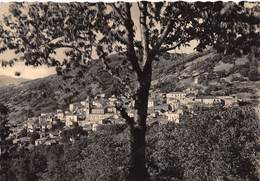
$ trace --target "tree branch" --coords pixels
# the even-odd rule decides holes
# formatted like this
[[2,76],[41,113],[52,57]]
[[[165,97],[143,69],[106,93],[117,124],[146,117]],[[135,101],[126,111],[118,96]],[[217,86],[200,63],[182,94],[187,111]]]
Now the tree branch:
[[125,25],[127,33],[128,42],[127,47],[127,56],[133,67],[133,68],[137,74],[137,75],[139,79],[142,75],[142,71],[138,62],[138,57],[136,55],[134,47],[134,33],[133,26],[134,24],[131,17],[131,9],[130,11],[131,6],[130,3],[125,3],[126,7],[126,13],[127,17],[125,21]]
[[140,12],[140,25],[141,37],[142,51],[142,56],[143,66],[144,66],[148,58],[149,50],[149,38],[148,40],[149,34],[149,30],[147,26],[147,2],[143,1],[144,2],[139,2],[138,4]]
[[187,38],[179,42],[175,45],[170,47],[164,47],[159,50],[160,53],[163,53],[168,51],[173,50],[180,46],[182,45],[180,44],[182,44],[190,41],[194,38],[190,37],[188,38]]
[[144,72],[149,72],[149,69],[151,69],[152,63],[153,60],[156,55],[156,54],[160,53],[159,50],[161,46],[167,37],[171,30],[172,26],[174,23],[174,19],[180,15],[181,13],[180,12],[176,13],[172,18],[171,16],[167,24],[158,40],[155,44],[155,45],[150,52],[150,56],[144,66]]
[[158,39],[158,40],[153,48],[152,52],[157,52],[160,48],[164,41],[167,37],[170,32],[172,27],[174,23],[174,19],[178,17],[181,13],[182,12],[180,12],[176,13],[173,17],[170,17],[170,18],[161,35]]
[[129,44],[128,43],[127,39],[120,35],[118,35],[120,34],[116,32],[112,30],[108,33],[112,35],[110,36],[114,36],[115,39],[121,43],[125,45]]
[[121,106],[116,106],[116,109],[120,112],[120,116],[121,115],[124,120],[125,118],[126,123],[131,127],[133,127],[135,123],[134,118],[129,116],[126,110],[126,108],[124,108]]
[[169,33],[171,28],[173,24],[173,20],[172,19],[170,20],[169,21],[164,29],[162,34],[159,38],[153,49],[153,53],[154,52],[158,51],[166,38]]
[[114,4],[116,3],[110,3],[111,6],[117,14],[123,23],[125,20],[125,19],[122,14],[121,10]]
[[57,44],[51,43],[47,45],[51,48],[57,49],[58,48],[71,48],[77,50],[79,52],[80,52],[82,51],[78,49],[78,47],[68,44],[56,43]]

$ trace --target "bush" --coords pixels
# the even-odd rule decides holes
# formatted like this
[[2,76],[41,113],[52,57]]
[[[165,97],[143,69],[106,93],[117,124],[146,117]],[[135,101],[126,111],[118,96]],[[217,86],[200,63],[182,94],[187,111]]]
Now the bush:
[[254,81],[258,81],[258,70],[255,68],[254,68],[250,70],[248,74],[248,76],[249,80]]
[[227,72],[224,70],[220,71],[217,71],[216,73],[219,78],[223,78],[227,76]]
[[173,124],[162,126],[153,138],[157,140],[152,143],[156,145],[151,151],[150,160],[151,164],[150,168],[152,174],[156,180],[199,180],[253,180],[258,180],[256,174],[256,146],[259,133],[259,124],[253,109],[247,107],[242,109],[240,108],[201,108],[199,107],[184,115],[181,120],[181,124],[177,125]]
[[248,77],[249,73],[247,72],[249,72],[249,68],[247,67],[243,67],[239,69],[239,72],[242,76],[247,77]]
[[81,169],[83,170],[84,176],[87,180],[106,181],[123,181],[127,173],[128,154],[128,139],[127,141],[128,130],[126,130],[118,134],[94,133],[90,138],[88,146],[81,152],[84,158],[80,163],[82,165]]
[[233,77],[231,81],[238,81],[241,82],[246,81],[248,80],[244,77]]
[[38,132],[32,132],[30,135],[30,140],[31,144],[35,144],[35,141],[40,138],[40,136]]

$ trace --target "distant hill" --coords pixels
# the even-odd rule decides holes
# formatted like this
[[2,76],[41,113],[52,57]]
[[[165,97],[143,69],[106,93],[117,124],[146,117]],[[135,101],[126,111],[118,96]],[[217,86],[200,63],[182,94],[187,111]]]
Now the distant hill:
[[[255,98],[260,96],[260,83],[259,64],[260,60],[258,56],[258,62],[250,62],[248,56],[239,57],[221,55],[214,51],[210,50],[202,53],[195,53],[174,59],[166,57],[162,58],[160,62],[156,62],[154,66],[154,75],[152,83],[154,89],[159,89],[164,92],[175,91],[181,91],[187,88],[193,87],[195,89],[199,90],[200,94],[213,95],[227,95],[234,94],[242,98]],[[256,74],[250,73],[255,69]]]
[[23,82],[28,81],[28,79],[18,78],[14,78],[10,76],[0,75],[0,87],[11,85],[18,85]]
[[[152,90],[161,90],[162,92],[177,91],[181,91],[191,87],[199,91],[200,95],[227,95],[234,94],[242,98],[257,99],[260,95],[260,87],[259,74],[254,81],[249,80],[249,74],[252,67],[248,57],[244,57],[238,58],[230,56],[224,56],[210,50],[201,53],[185,54],[166,54],[160,57],[160,61],[156,60],[153,66],[154,70],[152,80]],[[0,87],[0,103],[6,104],[10,110],[10,120],[13,122],[20,122],[29,117],[38,115],[42,112],[52,112],[59,108],[66,109],[69,103],[85,99],[89,95],[94,95],[98,93],[104,93],[108,95],[115,94],[118,86],[117,82],[103,69],[103,65],[99,60],[94,60],[86,65],[83,70],[79,69],[75,69],[65,77],[58,75],[53,75],[45,78],[28,81],[14,86]],[[128,63],[123,60],[123,58],[115,54],[110,56],[109,66],[114,68],[113,71],[118,72],[121,76],[132,75],[131,70]],[[81,77],[81,79],[73,78],[73,76]]]

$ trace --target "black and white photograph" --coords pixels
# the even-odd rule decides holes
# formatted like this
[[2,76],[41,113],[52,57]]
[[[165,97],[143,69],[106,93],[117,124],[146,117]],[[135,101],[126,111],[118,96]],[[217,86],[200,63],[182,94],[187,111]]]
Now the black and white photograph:
[[16,1],[0,1],[0,181],[260,181],[260,1],[105,1]]

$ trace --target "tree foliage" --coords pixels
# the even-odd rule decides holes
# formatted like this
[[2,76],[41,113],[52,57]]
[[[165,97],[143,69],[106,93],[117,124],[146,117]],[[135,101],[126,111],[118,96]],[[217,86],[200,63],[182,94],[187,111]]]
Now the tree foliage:
[[35,140],[39,139],[40,137],[39,133],[34,131],[34,133],[33,131],[30,135],[30,140],[31,144],[35,144]]
[[198,107],[192,112],[186,114],[181,120],[179,125],[170,124],[162,127],[157,135],[158,142],[155,143],[151,150],[150,156],[151,160],[151,175],[155,175],[156,180],[169,180],[172,178],[184,180],[258,180],[257,173],[257,164],[256,166],[257,157],[256,153],[257,147],[257,141],[260,129],[258,120],[253,109],[248,107],[242,108],[232,108],[228,109],[219,107],[212,109]]
[[86,137],[88,134],[88,132],[84,130],[83,129],[83,128],[79,126],[76,126],[71,129],[63,130],[61,134],[61,139],[62,137],[63,142],[67,143],[70,142],[70,139],[80,139],[82,137]]
[[[184,2],[166,3],[168,2],[153,3],[147,2],[130,4],[128,3],[55,3],[51,2],[45,3],[12,3],[10,7],[11,15],[5,17],[2,23],[6,26],[1,26],[1,52],[12,48],[19,54],[26,64],[35,66],[45,64],[58,66],[57,71],[60,72],[64,69],[65,72],[71,70],[74,66],[85,65],[87,61],[92,60],[98,57],[105,59],[107,55],[116,52],[127,56],[127,61],[131,62],[132,68],[136,74],[140,74],[143,69],[146,62],[144,59],[145,54],[154,55],[150,58],[155,59],[162,53],[184,46],[189,46],[190,40],[199,40],[196,49],[202,50],[208,46],[212,46],[222,52],[229,53],[237,52],[238,54],[250,52],[250,46],[259,46],[259,33],[257,30],[260,20],[255,14],[257,11],[257,5],[250,9],[245,6],[243,2],[239,4],[233,3],[226,3],[218,1],[206,3],[198,2],[192,3]],[[54,55],[61,50],[65,51],[66,57],[62,60],[57,60]],[[105,60],[104,67],[111,69]],[[136,18],[136,14],[139,10],[140,16]],[[115,69],[110,72],[116,74]],[[10,64],[15,63],[12,59]]]
[[10,128],[8,124],[8,118],[7,120],[8,113],[9,111],[7,107],[2,104],[0,104],[0,139],[1,143],[0,141],[1,150],[0,155],[4,154],[8,151],[7,149],[9,148],[4,148],[8,145],[8,141],[7,139],[11,131],[10,132]]
[[6,181],[10,181],[13,179],[12,174],[12,172],[10,168],[11,166],[9,160],[10,162],[10,152],[12,145],[11,141],[12,140],[8,139],[9,134],[11,133],[10,128],[8,124],[8,118],[7,120],[9,110],[8,109],[7,107],[2,104],[0,104],[0,178],[6,178]]

